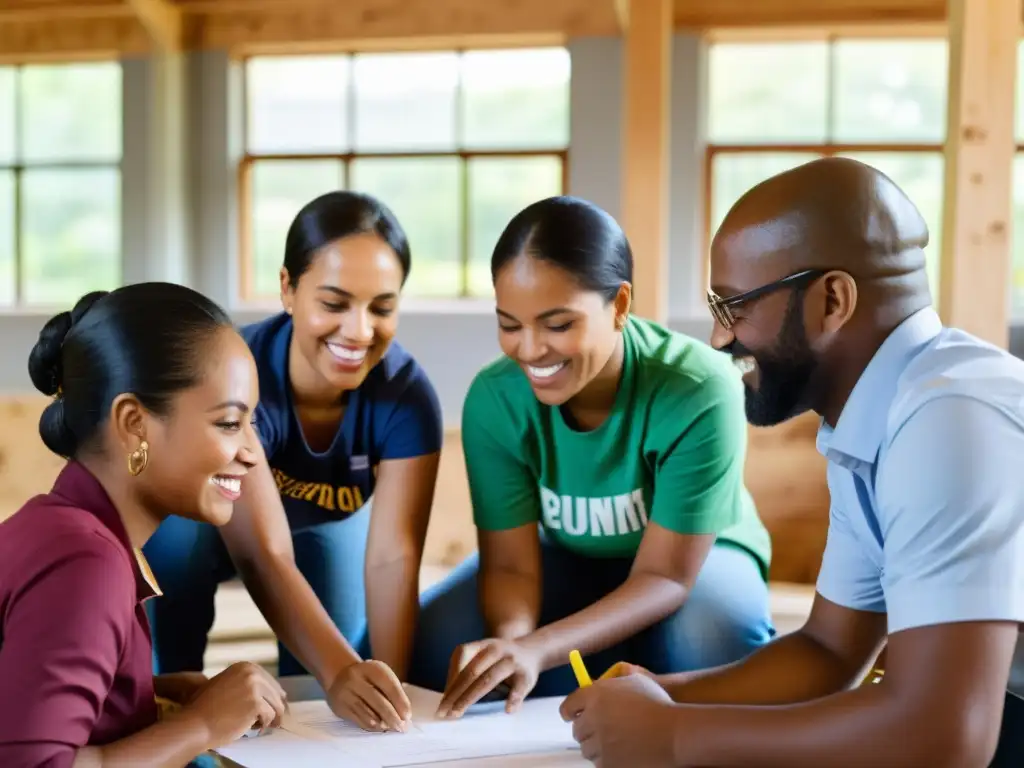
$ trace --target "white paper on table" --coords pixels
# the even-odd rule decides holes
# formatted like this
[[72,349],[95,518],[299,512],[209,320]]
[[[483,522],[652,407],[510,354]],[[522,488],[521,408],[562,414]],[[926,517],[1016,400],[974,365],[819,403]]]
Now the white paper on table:
[[335,768],[383,768],[379,762],[368,762],[365,758],[353,760],[329,740],[321,738],[312,740],[282,729],[276,729],[260,736],[240,739],[227,746],[214,750],[219,754],[246,768],[303,768],[307,766],[331,766]]
[[558,712],[561,698],[528,699],[517,713],[509,715],[501,708],[485,707],[467,713],[457,720],[441,720],[434,716],[442,694],[406,685],[413,711],[412,727],[405,733],[370,733],[336,717],[324,701],[293,702],[281,727],[312,742],[327,740],[341,752],[363,765],[377,765],[390,768],[486,757],[534,753],[551,753],[577,749],[569,724],[563,722]]

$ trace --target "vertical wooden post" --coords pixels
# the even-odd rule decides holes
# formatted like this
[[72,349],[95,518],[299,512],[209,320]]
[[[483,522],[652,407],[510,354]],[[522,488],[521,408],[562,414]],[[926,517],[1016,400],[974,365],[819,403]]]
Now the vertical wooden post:
[[1012,207],[1012,168],[1015,149],[1014,132],[1016,64],[1023,0],[948,0],[949,55],[948,128],[945,156],[945,191],[939,309],[945,323],[956,326],[1005,348],[1008,342]]
[[669,144],[671,56],[673,21],[673,0],[629,0],[625,17],[623,172],[622,179],[622,214],[624,228],[631,242],[634,256],[634,290],[633,311],[637,314],[664,323],[668,316],[668,245],[670,150]]

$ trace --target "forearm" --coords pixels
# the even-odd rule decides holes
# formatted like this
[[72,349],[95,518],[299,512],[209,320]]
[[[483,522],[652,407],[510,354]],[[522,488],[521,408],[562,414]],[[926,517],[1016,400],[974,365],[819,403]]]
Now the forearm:
[[191,718],[183,715],[173,717],[151,726],[128,737],[101,747],[87,747],[79,750],[73,764],[74,768],[128,768],[143,765],[155,768],[180,768],[208,749],[212,748],[206,728]]
[[635,573],[616,589],[586,608],[566,618],[536,630],[521,641],[540,655],[543,669],[549,669],[566,663],[569,651],[576,649],[585,654],[603,650],[651,626],[681,607],[687,595],[686,587],[671,579],[648,573]]
[[419,609],[419,556],[407,556],[374,566],[367,567],[365,576],[369,632],[374,658],[388,665],[402,682],[406,680],[414,641]]
[[836,693],[858,683],[863,675],[863,669],[849,664],[802,631],[797,631],[776,640],[752,653],[746,659],[721,667],[660,677],[658,681],[677,702],[700,704],[777,705],[802,702]]
[[701,711],[690,705],[677,705],[687,725],[673,730],[678,765],[716,767],[755,765],[761,768],[861,768],[865,766],[903,765],[936,768],[983,768],[990,758],[974,739],[964,738],[964,728],[957,722],[971,719],[960,715],[961,707],[944,702],[931,706],[904,700],[884,684],[864,686],[806,703],[773,707],[710,707]]
[[507,640],[513,640],[526,636],[536,628],[540,615],[541,591],[539,577],[502,570],[487,571],[481,567],[480,575],[482,610],[488,632],[491,636]]
[[361,659],[341,634],[306,580],[291,559],[267,555],[258,565],[238,566],[243,579],[254,601],[279,639],[317,679],[326,689],[343,669]]

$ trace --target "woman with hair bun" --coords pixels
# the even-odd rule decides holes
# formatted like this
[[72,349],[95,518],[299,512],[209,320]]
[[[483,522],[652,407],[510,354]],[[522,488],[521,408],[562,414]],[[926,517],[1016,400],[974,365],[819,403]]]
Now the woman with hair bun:
[[[140,550],[163,520],[176,515],[218,526],[230,521],[243,478],[257,465],[259,444],[250,421],[259,396],[253,356],[222,310],[200,294],[177,284],[144,283],[84,296],[70,312],[61,312],[45,324],[28,360],[34,386],[54,399],[40,417],[40,434],[47,447],[68,460],[49,493],[34,497],[0,526],[0,766],[142,765],[179,767],[209,749],[229,743],[251,728],[277,725],[285,708],[284,691],[261,667],[247,663],[235,664],[209,681],[200,675],[153,677],[152,649],[144,603],[160,592]],[[157,695],[182,705],[178,713],[158,718]]]

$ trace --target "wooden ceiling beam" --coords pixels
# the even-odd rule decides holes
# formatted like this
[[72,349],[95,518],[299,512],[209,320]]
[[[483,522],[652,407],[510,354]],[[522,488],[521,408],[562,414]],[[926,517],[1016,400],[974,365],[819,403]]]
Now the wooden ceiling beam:
[[748,27],[792,26],[872,23],[877,25],[916,22],[944,21],[946,17],[946,0],[676,0],[674,19],[676,28]]
[[154,44],[164,53],[179,52],[183,47],[183,13],[181,8],[167,0],[127,0],[128,6],[153,40]]
[[338,4],[288,2],[264,4],[257,1],[248,12],[240,8],[230,13],[208,13],[197,30],[197,45],[213,48],[262,47],[294,41],[317,44],[332,40],[347,41],[371,38],[377,40],[472,36],[549,34],[574,35],[610,35],[619,33],[613,5],[589,0],[417,0],[351,0]]
[[629,23],[630,0],[612,0],[613,7],[620,32],[625,33],[628,31]]
[[151,45],[145,31],[134,18],[129,15],[110,18],[55,18],[32,21],[0,21],[0,63],[44,60],[90,59],[99,56],[137,55],[149,52]]

